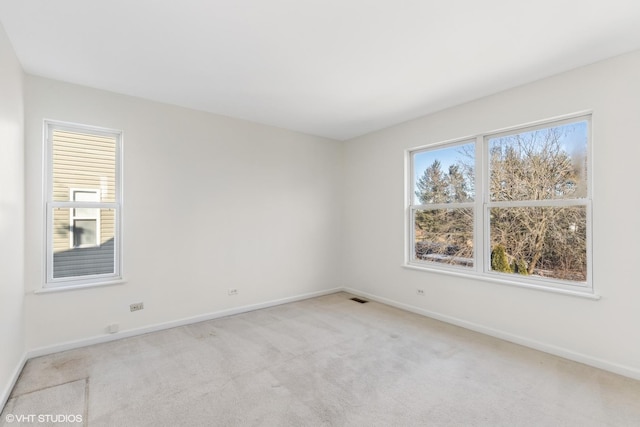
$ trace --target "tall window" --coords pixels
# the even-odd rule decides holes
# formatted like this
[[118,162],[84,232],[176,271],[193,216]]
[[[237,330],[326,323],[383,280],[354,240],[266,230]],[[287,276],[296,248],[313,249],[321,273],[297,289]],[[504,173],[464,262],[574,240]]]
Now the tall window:
[[91,127],[55,122],[45,122],[46,133],[45,148],[47,162],[46,185],[47,249],[46,287],[70,286],[112,281],[120,279],[120,232],[121,196],[120,167],[121,132]]
[[591,292],[590,262],[590,212],[589,157],[590,115],[492,134],[479,135],[473,139],[410,150],[409,197],[408,264],[427,268],[468,273],[528,285],[557,288],[581,292]]
[[414,175],[413,205],[411,211],[413,227],[414,252],[413,260],[472,268],[475,264],[474,249],[475,186],[474,171],[475,148],[473,140],[460,143],[435,149],[416,151],[412,156]]

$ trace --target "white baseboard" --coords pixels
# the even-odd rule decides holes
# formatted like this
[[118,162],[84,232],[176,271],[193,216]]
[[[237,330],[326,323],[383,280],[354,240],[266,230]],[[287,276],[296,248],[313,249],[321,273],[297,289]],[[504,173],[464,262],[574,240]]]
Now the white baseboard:
[[504,340],[567,359],[638,380],[640,380],[640,370],[601,359],[580,353],[564,348],[534,340],[471,322],[406,304],[358,290],[346,287],[343,290],[358,296],[431,318]]
[[0,395],[0,412],[3,410],[16,383],[28,359],[27,360],[26,354],[23,354],[10,379],[8,383],[2,391]]
[[106,334],[84,339],[76,340],[29,350],[26,355],[26,360],[37,357],[96,344],[108,342],[144,334],[200,322],[214,319],[243,313],[307,299],[331,294],[342,291],[341,287],[332,289],[308,293],[265,302],[227,309],[219,311],[195,316],[129,330],[125,330],[114,334]]

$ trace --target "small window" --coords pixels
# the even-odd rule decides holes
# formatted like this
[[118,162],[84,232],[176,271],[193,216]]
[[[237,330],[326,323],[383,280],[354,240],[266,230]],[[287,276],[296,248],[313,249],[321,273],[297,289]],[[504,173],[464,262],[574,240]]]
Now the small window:
[[45,122],[46,133],[45,148],[47,163],[46,184],[47,250],[46,287],[71,286],[116,280],[120,279],[120,218],[122,209],[120,172],[121,132],[85,126],[54,122]]
[[529,285],[592,293],[590,270],[591,255],[590,218],[591,206],[589,178],[590,116],[582,116],[497,133],[478,135],[472,139],[409,150],[408,240],[408,264],[421,267],[462,272]]
[[[70,248],[91,247],[96,247],[100,245],[100,210],[93,208],[76,208],[71,209],[70,228]],[[71,189],[71,200],[81,202],[100,202],[100,195],[99,190],[95,190],[81,189],[83,190]]]

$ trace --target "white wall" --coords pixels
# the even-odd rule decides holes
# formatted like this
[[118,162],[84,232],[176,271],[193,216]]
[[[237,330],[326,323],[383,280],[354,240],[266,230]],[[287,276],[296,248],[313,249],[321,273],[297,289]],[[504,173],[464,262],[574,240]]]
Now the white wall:
[[[125,331],[239,307],[331,289],[339,285],[340,245],[340,212],[335,208],[341,204],[341,145],[337,142],[261,125],[31,76],[25,80],[26,159],[27,175],[26,228],[27,345],[30,350],[106,335],[106,326],[115,322]],[[121,285],[45,294],[33,294],[43,283],[42,128],[44,118],[87,124],[123,130],[124,158],[124,274],[127,284]],[[129,313],[129,303],[144,301],[145,310]],[[238,288],[238,296],[227,296],[227,288]]]
[[0,409],[8,395],[17,371],[21,366],[25,349],[24,314],[24,279],[23,275],[24,261],[24,150],[23,123],[23,72],[1,24],[0,26]]
[[[634,172],[640,157],[640,79],[640,51],[479,100],[341,144],[337,142],[237,120],[30,76],[25,80],[26,130],[26,332],[28,349],[45,348],[67,342],[105,336],[107,324],[118,323],[126,331],[228,309],[346,286],[363,293],[458,323],[640,378],[640,317],[635,242],[640,241],[640,226],[633,208],[640,203]],[[412,270],[403,269],[404,215],[403,151],[407,148],[585,110],[593,110],[594,146],[594,286],[603,299],[597,301]],[[33,295],[43,281],[42,124],[44,117],[124,130],[124,257],[125,285]],[[9,217],[10,229],[2,228],[2,240],[21,242],[21,212],[20,95],[0,100],[3,128],[6,121],[16,149],[9,169],[1,168],[17,184]],[[12,302],[22,299],[20,253],[11,251],[5,263],[14,284],[2,285],[2,325],[16,324],[8,330],[9,344],[16,349],[0,367],[1,381],[15,365],[22,349],[21,304],[4,305],[6,291]],[[2,90],[20,87],[21,74],[5,40],[0,40],[0,60],[8,56],[15,70],[13,80],[2,78]],[[130,314],[129,303],[144,301],[146,309]],[[230,287],[239,288],[239,296],[226,296]],[[416,297],[416,287],[425,288],[426,297]]]
[[[640,378],[640,281],[638,277],[640,230],[637,209],[640,203],[637,172],[640,164],[640,51],[563,74],[409,122],[348,142],[345,149],[345,229],[344,251],[345,285],[371,295],[477,329]],[[603,298],[598,301],[402,268],[404,241],[404,193],[403,150],[409,148],[567,114],[584,110],[593,110],[594,179],[593,232],[593,276],[595,289]],[[425,288],[426,297],[416,297],[417,287]]]

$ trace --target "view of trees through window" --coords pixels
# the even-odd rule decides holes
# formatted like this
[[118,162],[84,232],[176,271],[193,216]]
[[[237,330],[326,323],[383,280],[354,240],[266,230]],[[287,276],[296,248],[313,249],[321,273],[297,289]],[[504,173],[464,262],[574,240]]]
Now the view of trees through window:
[[474,142],[454,147],[422,152],[414,155],[414,166],[425,171],[415,180],[415,202],[423,208],[414,212],[415,257],[421,260],[452,264],[470,267],[474,266],[474,211],[473,202],[475,197],[474,184],[474,171],[475,153]]
[[[441,263],[464,267],[475,266],[474,245],[481,245],[491,271],[585,283],[587,279],[587,201],[588,197],[587,172],[588,122],[583,119],[547,127],[484,137],[485,151],[474,140],[443,148],[427,149],[412,153],[414,201],[412,211],[414,260]],[[480,186],[476,166],[477,156],[483,156],[485,178]],[[474,234],[475,215],[482,215],[483,229]],[[475,195],[476,187],[483,188],[482,195]],[[475,202],[479,196],[485,204]]]

